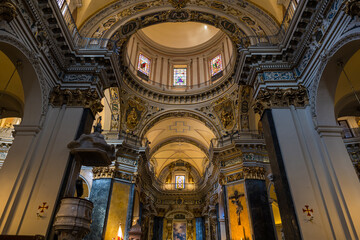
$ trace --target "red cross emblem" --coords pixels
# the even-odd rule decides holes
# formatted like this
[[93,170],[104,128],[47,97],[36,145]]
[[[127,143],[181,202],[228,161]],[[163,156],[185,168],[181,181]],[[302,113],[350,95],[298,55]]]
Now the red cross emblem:
[[309,206],[307,205],[305,205],[305,210],[303,207],[302,211],[303,209],[303,213],[307,213],[307,216],[312,216],[313,210],[314,209],[309,209]]
[[49,206],[45,204],[48,204],[45,202],[43,202],[42,206],[39,206],[38,209],[40,209],[40,213],[44,213],[45,209],[48,209]]

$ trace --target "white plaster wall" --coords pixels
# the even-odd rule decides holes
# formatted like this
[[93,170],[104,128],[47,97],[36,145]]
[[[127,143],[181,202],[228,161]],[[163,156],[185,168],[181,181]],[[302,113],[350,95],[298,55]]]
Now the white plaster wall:
[[203,86],[209,85],[210,77],[211,79],[210,70],[210,60],[221,53],[224,69],[231,61],[235,60],[232,58],[233,52],[233,48],[231,40],[226,36],[223,37],[213,45],[204,47],[203,49],[190,50],[181,54],[174,52],[161,51],[145,44],[136,33],[130,39],[127,48],[127,54],[126,58],[131,60],[130,68],[136,76],[138,57],[140,53],[151,59],[150,74],[150,79],[148,83],[154,85],[158,85],[171,87],[173,84],[173,71],[174,65],[187,65],[187,85],[201,84]]
[[[7,162],[4,166],[3,170],[0,175],[0,182],[4,183],[2,187],[0,198],[0,209],[1,217],[0,233],[5,234],[34,235],[37,234],[45,235],[48,227],[51,216],[54,210],[54,206],[64,177],[69,155],[67,144],[73,140],[77,132],[81,117],[83,112],[83,108],[55,108],[49,107],[47,114],[46,120],[39,133],[35,136],[31,135],[26,136],[26,126],[20,126],[19,130],[19,134],[15,136],[14,143],[9,153]],[[44,201],[49,207],[42,218],[37,216],[38,208]]]
[[[360,185],[342,140],[341,135],[341,129],[335,125],[335,132],[331,128],[328,135],[320,135],[315,129],[312,118],[310,107],[303,109],[296,109],[293,107],[290,109],[273,109],[272,111],[277,134],[295,208],[303,239],[358,239],[360,231],[360,219],[358,215],[360,208],[355,199],[360,199]],[[314,211],[313,215],[314,219],[310,222],[302,210],[308,204]]]

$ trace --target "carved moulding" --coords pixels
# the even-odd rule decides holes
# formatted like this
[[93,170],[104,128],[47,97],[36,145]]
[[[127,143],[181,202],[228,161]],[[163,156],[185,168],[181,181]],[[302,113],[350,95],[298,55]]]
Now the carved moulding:
[[358,0],[348,0],[346,1],[345,2],[345,13],[351,16],[352,17],[356,16],[360,16],[360,1]]
[[60,208],[56,215],[54,225],[53,225],[55,232],[58,236],[58,240],[77,239],[82,239],[90,232],[91,218],[93,207],[94,207],[92,202],[88,200],[79,198],[70,197],[68,198],[63,198],[61,201]]
[[303,85],[299,85],[297,89],[292,88],[284,89],[277,88],[275,89],[268,89],[268,88],[260,90],[256,98],[256,101],[253,107],[255,113],[259,113],[261,116],[265,109],[268,109],[276,107],[288,107],[292,105],[296,107],[303,107],[309,104],[309,99],[308,95],[307,90]]
[[320,58],[320,66],[319,66],[316,74],[311,84],[309,89],[310,99],[309,98],[313,117],[317,117],[316,116],[317,109],[316,108],[317,92],[320,85],[320,82],[324,73],[325,69],[329,62],[336,53],[343,47],[347,44],[353,41],[360,40],[360,34],[359,32],[355,32],[353,33],[343,34],[339,40],[334,43],[334,44],[328,47],[329,50],[322,54]]
[[229,99],[224,97],[225,98],[221,98],[214,103],[213,109],[222,124],[223,128],[226,130],[230,130],[234,128],[235,124],[235,113],[233,101]]
[[189,1],[190,0],[168,0],[172,5],[174,8],[179,9],[184,8]]
[[93,179],[110,178],[115,178],[131,182],[135,181],[135,178],[133,174],[117,171],[116,171],[114,167],[94,167],[92,171],[93,171]]
[[79,139],[75,140],[68,144],[68,148],[70,149],[72,154],[73,154],[80,160],[82,165],[89,166],[106,166],[110,165],[112,161],[115,157],[115,150],[114,146],[107,144],[105,140],[103,134],[102,136],[99,132],[95,132],[91,134],[82,134]]
[[47,105],[48,107],[47,101],[49,93],[49,91],[47,83],[43,72],[40,65],[39,56],[32,51],[26,46],[25,46],[23,42],[19,41],[19,39],[6,33],[2,31],[0,34],[0,42],[4,42],[16,47],[18,49],[24,54],[29,61],[33,67],[37,76],[39,83],[42,95],[41,97],[42,101],[42,113],[44,116],[47,111]]
[[222,176],[221,179],[221,184],[224,185],[227,183],[229,183],[245,179],[252,179],[261,180],[265,180],[265,176],[266,170],[264,167],[254,166],[244,166],[239,172],[229,175],[225,176],[227,177]]
[[59,85],[54,87],[51,93],[50,92],[49,103],[54,107],[61,107],[62,105],[73,106],[80,106],[86,108],[90,108],[94,116],[99,112],[103,111],[103,105],[101,104],[101,100],[97,92],[93,89],[87,89],[83,90],[77,89],[61,89]]
[[13,1],[7,0],[4,0],[0,1],[0,21],[4,20],[8,22],[12,21],[17,15],[16,8],[16,6],[11,2]]
[[130,36],[138,30],[144,27],[168,21],[180,21],[185,22],[192,21],[204,23],[212,25],[217,27],[224,31],[234,43],[236,46],[247,47],[251,44],[245,33],[237,24],[229,21],[228,19],[221,16],[218,16],[204,12],[189,10],[177,10],[175,11],[164,11],[158,12],[141,17],[131,19],[122,25],[120,29],[111,36],[111,40],[116,41],[116,45],[121,48]]
[[148,131],[158,122],[167,118],[174,118],[172,117],[181,118],[192,118],[196,120],[198,120],[205,124],[214,134],[218,139],[221,135],[220,130],[217,125],[212,122],[207,116],[202,116],[204,115],[195,112],[184,109],[175,109],[177,110],[172,110],[165,112],[163,112],[158,115],[156,115],[152,118],[148,120],[145,126],[140,130],[140,135],[142,139]]

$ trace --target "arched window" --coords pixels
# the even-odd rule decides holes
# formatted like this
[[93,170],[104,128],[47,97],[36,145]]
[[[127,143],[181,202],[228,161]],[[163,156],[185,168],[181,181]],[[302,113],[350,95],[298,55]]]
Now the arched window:
[[214,76],[219,73],[223,71],[223,64],[221,54],[218,55],[212,59],[210,65],[211,63],[211,76]]
[[175,188],[178,189],[184,189],[185,187],[185,176],[183,175],[179,175],[175,176]]
[[187,75],[187,68],[185,67],[176,67],[175,65],[174,70],[174,85],[177,86],[182,86],[186,85]]
[[144,55],[140,53],[139,55],[138,64],[138,71],[146,76],[147,76],[147,79],[150,75],[150,66],[151,62],[150,59],[145,56]]

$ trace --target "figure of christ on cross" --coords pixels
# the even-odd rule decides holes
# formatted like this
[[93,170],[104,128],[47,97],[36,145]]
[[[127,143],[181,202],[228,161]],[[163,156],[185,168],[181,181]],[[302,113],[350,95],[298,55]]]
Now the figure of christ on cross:
[[235,204],[237,208],[236,212],[238,216],[238,225],[241,225],[240,215],[243,210],[243,207],[241,203],[241,197],[244,197],[244,194],[243,193],[239,194],[239,193],[236,189],[234,192],[234,195],[229,197],[229,198],[233,204]]

